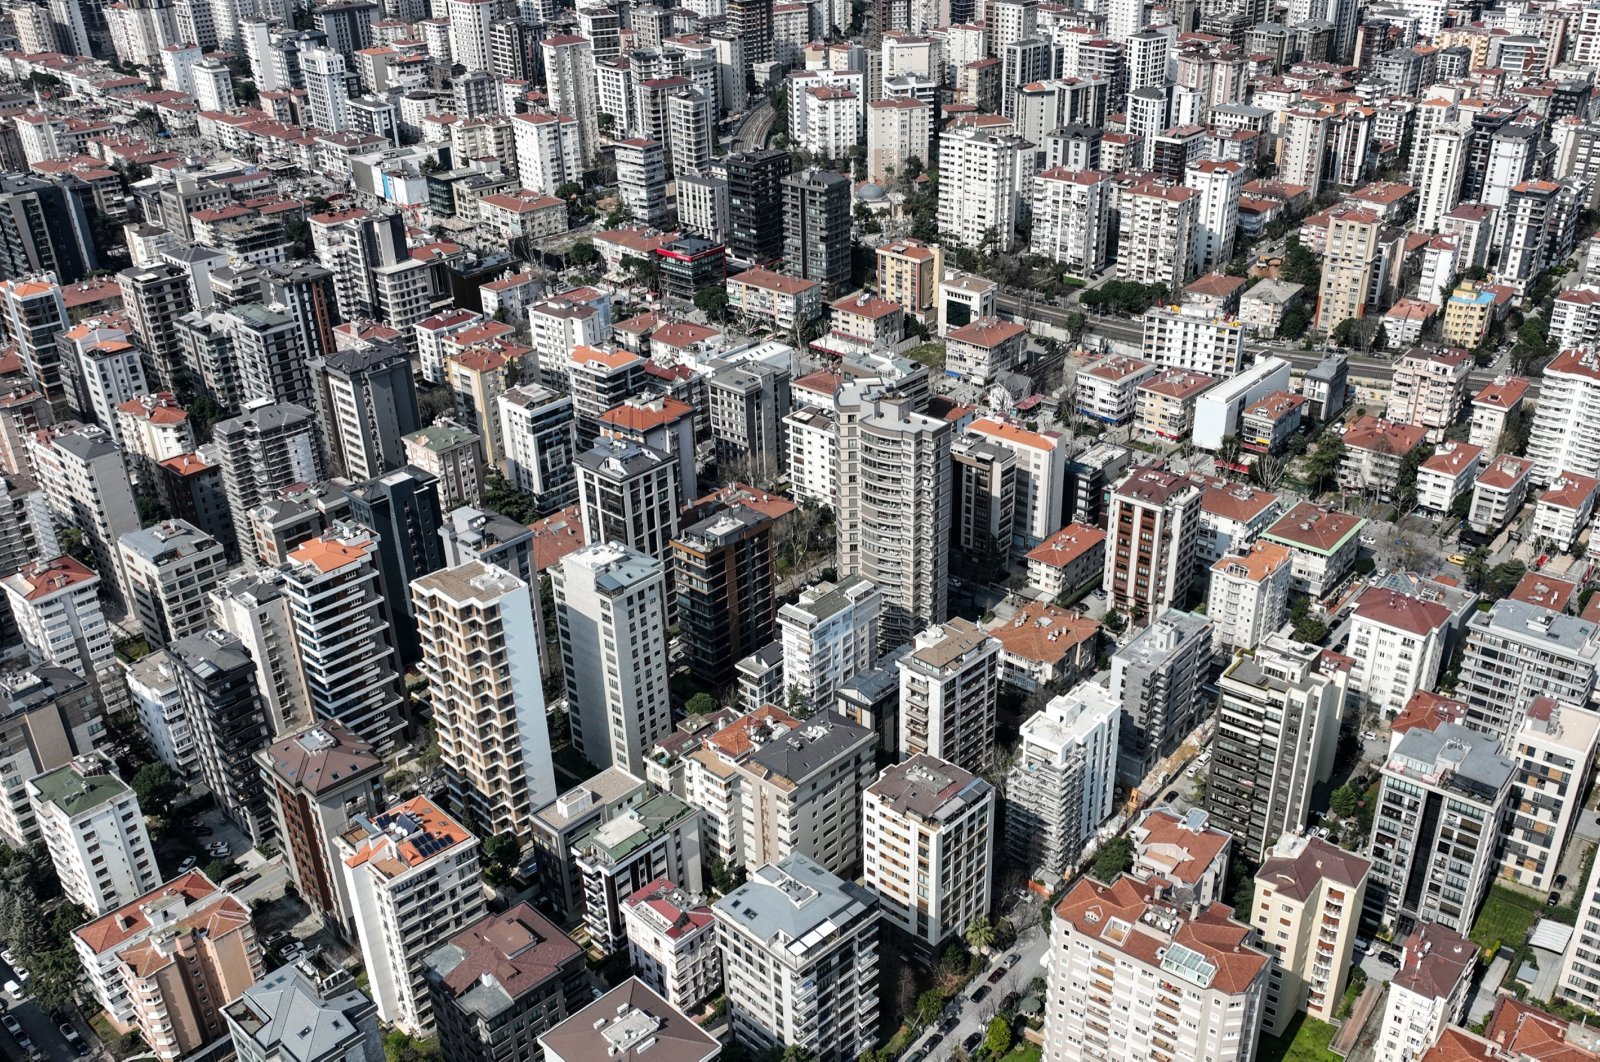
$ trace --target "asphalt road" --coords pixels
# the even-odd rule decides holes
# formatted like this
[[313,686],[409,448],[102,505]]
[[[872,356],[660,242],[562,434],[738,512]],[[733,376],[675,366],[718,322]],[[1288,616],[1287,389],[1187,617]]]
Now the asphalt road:
[[[997,956],[989,970],[975,978],[957,999],[947,1005],[945,1017],[956,1016],[959,1024],[947,1035],[940,1036],[932,1049],[927,1046],[938,1031],[930,1028],[907,1052],[907,1057],[919,1050],[927,1051],[926,1062],[942,1062],[953,1057],[955,1048],[973,1034],[986,1032],[988,1022],[997,1012],[998,1003],[1009,992],[1016,991],[1025,995],[1027,986],[1034,977],[1045,975],[1045,969],[1040,964],[1048,948],[1048,938],[1036,912],[1020,933],[1012,948]],[[1019,954],[1019,961],[995,984],[991,985],[988,978],[1007,954]],[[982,987],[988,989],[980,1003],[974,1003],[971,998]]]
[[[1084,313],[1088,320],[1087,335],[1126,344],[1140,345],[1143,335],[1142,322],[1137,319],[1095,314],[1078,307],[1062,307],[1040,301],[1022,299],[1012,294],[1000,293],[997,298],[997,308],[1002,316],[1031,318],[1062,328],[1073,313]],[[1325,356],[1322,350],[1305,350],[1298,346],[1265,342],[1251,342],[1246,345],[1258,358],[1264,354],[1282,357],[1302,372],[1318,364]],[[1354,378],[1387,380],[1393,378],[1394,362],[1388,358],[1355,355],[1349,358],[1350,375]],[[1495,368],[1474,369],[1467,379],[1474,390],[1490,384],[1498,374]],[[1529,389],[1528,401],[1536,401],[1539,383],[1534,378]]]
[[[79,1057],[62,1036],[55,1022],[46,1011],[30,998],[19,999],[11,994],[0,992],[5,1008],[15,1017],[41,1058],[48,1059],[52,1062],[68,1062]],[[30,1057],[10,1034],[0,1028],[0,1058],[23,1060]],[[95,1039],[81,1020],[74,1020],[75,1025],[87,1044],[95,1044]],[[14,979],[14,970],[0,960],[0,984]]]

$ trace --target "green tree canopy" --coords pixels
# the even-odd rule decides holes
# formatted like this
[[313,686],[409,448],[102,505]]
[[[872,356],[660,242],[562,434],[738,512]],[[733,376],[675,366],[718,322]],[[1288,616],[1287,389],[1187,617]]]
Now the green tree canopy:
[[1006,1019],[996,1016],[990,1021],[984,1043],[985,1048],[991,1057],[998,1057],[1004,1055],[1010,1048],[1013,1041],[1012,1030]]
[[579,240],[573,244],[567,255],[568,260],[573,266],[586,267],[599,261],[600,257],[599,253],[590,240]]
[[1134,853],[1132,841],[1127,836],[1117,836],[1102,846],[1097,853],[1089,871],[1092,876],[1103,883],[1110,884],[1121,874],[1132,868]]
[[1360,794],[1347,783],[1334,790],[1330,797],[1330,809],[1335,815],[1345,818],[1355,815],[1359,807]]
[[141,810],[148,816],[166,816],[181,789],[178,779],[164,762],[156,761],[143,765],[133,777],[130,786],[138,799]]

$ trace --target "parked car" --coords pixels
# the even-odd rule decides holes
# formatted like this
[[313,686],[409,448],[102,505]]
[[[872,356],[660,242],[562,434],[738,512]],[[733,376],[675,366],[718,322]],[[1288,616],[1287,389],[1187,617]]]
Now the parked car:
[[975,1004],[980,1002],[990,994],[990,986],[986,984],[981,986],[972,993],[970,997],[971,1001]]
[[187,873],[195,868],[197,864],[197,859],[192,856],[185,858],[178,868],[178,874]]
[[1553,907],[1560,906],[1562,900],[1560,891],[1553,891],[1549,893],[1547,900],[1547,905]]
[[1020,959],[1020,953],[1010,953],[1003,958],[1002,965],[1008,970],[1016,966]]
[[206,845],[206,852],[216,858],[227,858],[231,853],[231,848],[226,842],[214,842]]
[[15,1017],[10,1012],[6,1012],[0,1015],[0,1025],[3,1025],[7,1032],[15,1037],[19,1037],[23,1035],[22,1027]]
[[997,984],[1005,975],[1008,971],[1003,967],[999,967],[990,974],[987,979],[987,983],[992,986]]
[[80,1056],[88,1053],[88,1046],[76,1029],[69,1023],[63,1022],[58,1027],[63,1037],[69,1046],[73,1048],[74,1052]]
[[970,1035],[962,1044],[963,1050],[970,1056],[982,1041],[984,1036],[983,1032],[977,1032]]

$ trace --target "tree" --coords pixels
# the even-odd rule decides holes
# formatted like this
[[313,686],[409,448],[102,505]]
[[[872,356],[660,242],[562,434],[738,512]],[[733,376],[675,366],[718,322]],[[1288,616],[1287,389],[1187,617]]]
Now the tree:
[[1297,235],[1291,233],[1286,240],[1286,250],[1280,275],[1284,280],[1313,289],[1320,287],[1321,273],[1321,266],[1316,256],[1303,247]]
[[1117,836],[1102,846],[1096,854],[1089,872],[1092,876],[1103,883],[1111,884],[1120,874],[1132,868],[1134,849],[1131,840],[1125,836]]
[[990,1021],[984,1043],[985,1048],[991,1057],[998,1057],[1005,1054],[1010,1049],[1013,1040],[1011,1026],[1004,1018],[997,1016]]
[[945,1006],[945,1000],[938,990],[930,988],[922,993],[918,998],[914,1015],[917,1025],[924,1026],[931,1024],[938,1019]]
[[163,762],[158,761],[145,764],[133,777],[130,785],[138,799],[140,807],[146,816],[166,816],[173,802],[181,791],[181,786],[173,771]]
[[502,832],[493,835],[483,842],[484,877],[493,885],[508,884],[513,878],[520,861],[522,843],[514,833]]
[[1079,311],[1074,311],[1066,318],[1066,328],[1074,343],[1080,338],[1087,326],[1087,316]]
[[728,295],[724,287],[706,287],[695,293],[693,300],[695,307],[706,314],[708,319],[725,322],[729,303]]
[[1277,333],[1279,338],[1292,340],[1301,338],[1310,326],[1311,320],[1309,312],[1303,304],[1296,302],[1285,311]]
[[432,1062],[442,1057],[438,1044],[431,1040],[414,1038],[401,1030],[396,1029],[390,1031],[385,1037],[383,1043],[386,1062]]
[[980,952],[985,952],[995,944],[997,939],[997,933],[995,927],[988,916],[980,914],[970,922],[965,932],[964,937],[969,947]]
[[600,260],[600,255],[590,240],[579,240],[574,243],[567,254],[567,260],[573,265],[581,268],[592,265]]
[[1366,330],[1362,319],[1351,317],[1340,321],[1330,333],[1330,338],[1336,345],[1350,347],[1361,347],[1365,345]]
[[531,523],[541,516],[531,496],[513,487],[497,470],[491,469],[486,471],[481,490],[481,501],[484,507],[521,523]]
[[1334,790],[1330,797],[1330,810],[1336,815],[1342,818],[1347,818],[1355,815],[1359,807],[1360,794],[1347,783]]
[[220,882],[231,876],[231,865],[221,859],[213,859],[205,866],[205,875],[214,882]]
[[1313,485],[1313,493],[1320,493],[1328,479],[1336,475],[1344,453],[1345,447],[1342,437],[1331,431],[1323,435],[1315,450],[1305,461],[1305,470]]
[[704,716],[717,710],[718,705],[715,699],[708,693],[703,691],[695,694],[686,701],[685,710],[689,716]]

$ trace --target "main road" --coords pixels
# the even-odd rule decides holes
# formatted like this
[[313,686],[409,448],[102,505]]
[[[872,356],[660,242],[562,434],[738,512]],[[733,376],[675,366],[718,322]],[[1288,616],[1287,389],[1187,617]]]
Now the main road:
[[[1094,313],[1078,307],[1064,307],[1002,291],[997,297],[997,308],[1002,316],[1023,322],[1038,321],[1064,329],[1072,313],[1082,313],[1088,320],[1085,335],[1136,347],[1142,345],[1143,327],[1140,320]],[[1265,356],[1277,356],[1289,361],[1295,369],[1302,372],[1315,366],[1327,355],[1321,350],[1306,350],[1298,346],[1271,342],[1257,342],[1246,345],[1257,360]],[[1353,379],[1372,380],[1391,380],[1394,374],[1394,362],[1389,358],[1353,355],[1349,359],[1349,374]],[[1493,369],[1475,369],[1467,378],[1474,391],[1492,383],[1499,373]],[[1533,379],[1528,392],[1529,400],[1537,400],[1538,380]]]

